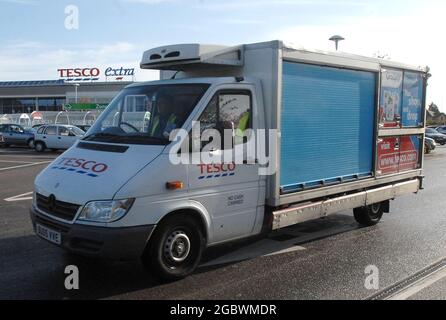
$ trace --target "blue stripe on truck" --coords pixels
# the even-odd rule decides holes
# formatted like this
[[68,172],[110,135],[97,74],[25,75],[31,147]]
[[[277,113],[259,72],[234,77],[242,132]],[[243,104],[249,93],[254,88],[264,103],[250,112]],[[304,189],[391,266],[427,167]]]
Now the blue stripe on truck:
[[283,69],[283,83],[281,120],[282,124],[280,184],[284,193],[297,191],[310,187],[316,187],[334,183],[341,183],[354,177],[360,178],[371,175],[373,170],[373,149],[375,114],[375,87],[376,83],[375,74],[371,72],[357,71],[296,63],[284,62]]

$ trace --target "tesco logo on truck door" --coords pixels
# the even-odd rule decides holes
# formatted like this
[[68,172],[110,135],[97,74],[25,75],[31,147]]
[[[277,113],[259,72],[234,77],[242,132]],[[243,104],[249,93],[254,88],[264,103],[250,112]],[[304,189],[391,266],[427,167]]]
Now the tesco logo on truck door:
[[69,172],[74,173],[85,175],[91,177],[99,177],[102,173],[106,172],[109,168],[107,164],[95,161],[77,158],[62,158],[57,164],[52,167],[52,169],[57,170],[61,170]]

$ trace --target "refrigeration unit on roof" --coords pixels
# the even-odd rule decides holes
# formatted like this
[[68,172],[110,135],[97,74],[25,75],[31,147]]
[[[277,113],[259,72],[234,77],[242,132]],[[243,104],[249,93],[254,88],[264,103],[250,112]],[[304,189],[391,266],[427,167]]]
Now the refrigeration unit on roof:
[[243,53],[242,55],[243,46],[229,47],[225,46],[198,44],[177,44],[179,45],[174,45],[159,47],[145,51],[140,65],[142,69],[173,70],[184,70],[192,66],[196,67],[198,65],[243,66]]

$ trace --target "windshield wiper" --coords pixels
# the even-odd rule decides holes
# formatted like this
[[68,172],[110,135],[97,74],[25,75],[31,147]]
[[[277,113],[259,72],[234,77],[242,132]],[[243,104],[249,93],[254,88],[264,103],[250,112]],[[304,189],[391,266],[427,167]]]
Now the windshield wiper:
[[115,138],[117,138],[120,136],[113,134],[108,133],[104,133],[100,132],[102,133],[95,133],[87,136],[82,139],[82,140],[87,141],[94,141],[98,138],[106,138],[107,140],[111,140]]
[[160,137],[156,137],[145,135],[129,135],[121,137],[127,139],[130,141],[148,142],[153,141],[158,143],[164,145],[169,143],[169,139],[164,138]]
[[133,143],[140,144],[150,144],[150,142],[154,142],[154,144],[161,145],[165,145],[169,143],[169,139],[158,137],[154,137],[146,135],[135,134],[133,135],[119,135],[108,133],[99,132],[101,133],[95,133],[88,136],[81,140],[88,141],[96,141],[122,143],[135,144]]
[[129,134],[124,137],[135,138],[147,139],[161,141],[166,142],[164,141],[169,141],[169,139],[162,137],[151,136],[146,134]]

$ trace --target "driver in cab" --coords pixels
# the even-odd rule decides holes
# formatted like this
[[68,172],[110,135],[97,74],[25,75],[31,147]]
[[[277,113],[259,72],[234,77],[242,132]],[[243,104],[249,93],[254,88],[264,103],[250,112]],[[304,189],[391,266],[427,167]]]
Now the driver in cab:
[[151,125],[149,132],[152,137],[164,138],[169,139],[170,132],[176,129],[177,116],[173,112],[173,103],[172,99],[166,96],[160,96],[158,100],[157,105],[158,112],[154,118]]

